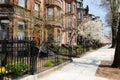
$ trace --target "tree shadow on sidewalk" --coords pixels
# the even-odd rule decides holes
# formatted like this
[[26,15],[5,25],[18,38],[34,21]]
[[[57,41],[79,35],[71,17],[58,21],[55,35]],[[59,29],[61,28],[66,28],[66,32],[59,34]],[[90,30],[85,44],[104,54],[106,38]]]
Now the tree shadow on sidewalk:
[[97,76],[103,77],[114,80],[119,80],[120,78],[120,69],[118,68],[113,68],[111,67],[112,61],[102,61],[97,70],[96,75]]
[[83,61],[84,62],[79,61],[81,62],[74,62],[72,63],[78,66],[80,66],[83,67],[81,66],[85,67],[86,66],[87,67],[92,66],[96,66],[96,68],[99,64],[98,65],[99,61],[95,60],[90,60],[85,62]]

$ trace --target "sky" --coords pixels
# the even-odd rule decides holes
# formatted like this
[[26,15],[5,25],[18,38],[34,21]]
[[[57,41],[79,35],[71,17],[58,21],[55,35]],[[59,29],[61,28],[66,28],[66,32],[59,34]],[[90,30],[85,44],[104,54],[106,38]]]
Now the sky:
[[105,26],[108,24],[105,22],[105,16],[107,12],[105,9],[99,6],[101,2],[101,0],[83,0],[83,4],[85,8],[87,4],[89,7],[89,13],[95,15],[96,16],[100,16],[100,18],[102,21],[104,28],[103,32],[104,32],[105,35],[108,35],[110,30],[110,28]]

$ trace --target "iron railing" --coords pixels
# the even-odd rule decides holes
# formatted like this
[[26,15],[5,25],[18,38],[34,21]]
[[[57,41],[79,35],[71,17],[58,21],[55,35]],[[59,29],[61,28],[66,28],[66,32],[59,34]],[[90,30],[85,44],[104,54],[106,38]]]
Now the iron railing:
[[25,74],[34,74],[34,73],[43,71],[59,64],[69,59],[68,58],[68,57],[60,55],[61,54],[57,54],[59,53],[59,48],[54,48],[54,47],[51,43],[47,42],[43,42],[41,46],[36,46],[33,40],[31,39],[33,38],[26,38],[22,40],[17,39],[1,40],[0,41],[0,80],[12,80],[10,79],[16,78]]

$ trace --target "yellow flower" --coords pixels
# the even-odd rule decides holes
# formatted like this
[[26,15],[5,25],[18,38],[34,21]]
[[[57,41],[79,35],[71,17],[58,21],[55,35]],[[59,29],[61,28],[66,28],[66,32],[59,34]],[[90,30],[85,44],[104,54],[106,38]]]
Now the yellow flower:
[[5,67],[0,67],[0,74],[5,72]]

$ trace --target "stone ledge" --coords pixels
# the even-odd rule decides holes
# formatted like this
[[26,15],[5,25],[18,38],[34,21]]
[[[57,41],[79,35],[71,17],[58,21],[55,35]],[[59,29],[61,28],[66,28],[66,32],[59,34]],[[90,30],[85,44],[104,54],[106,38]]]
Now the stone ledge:
[[39,79],[39,78],[47,75],[53,72],[67,64],[71,62],[70,61],[66,61],[68,62],[65,62],[59,65],[52,68],[39,73],[32,75],[27,75],[21,78],[17,79],[18,80],[35,80]]

